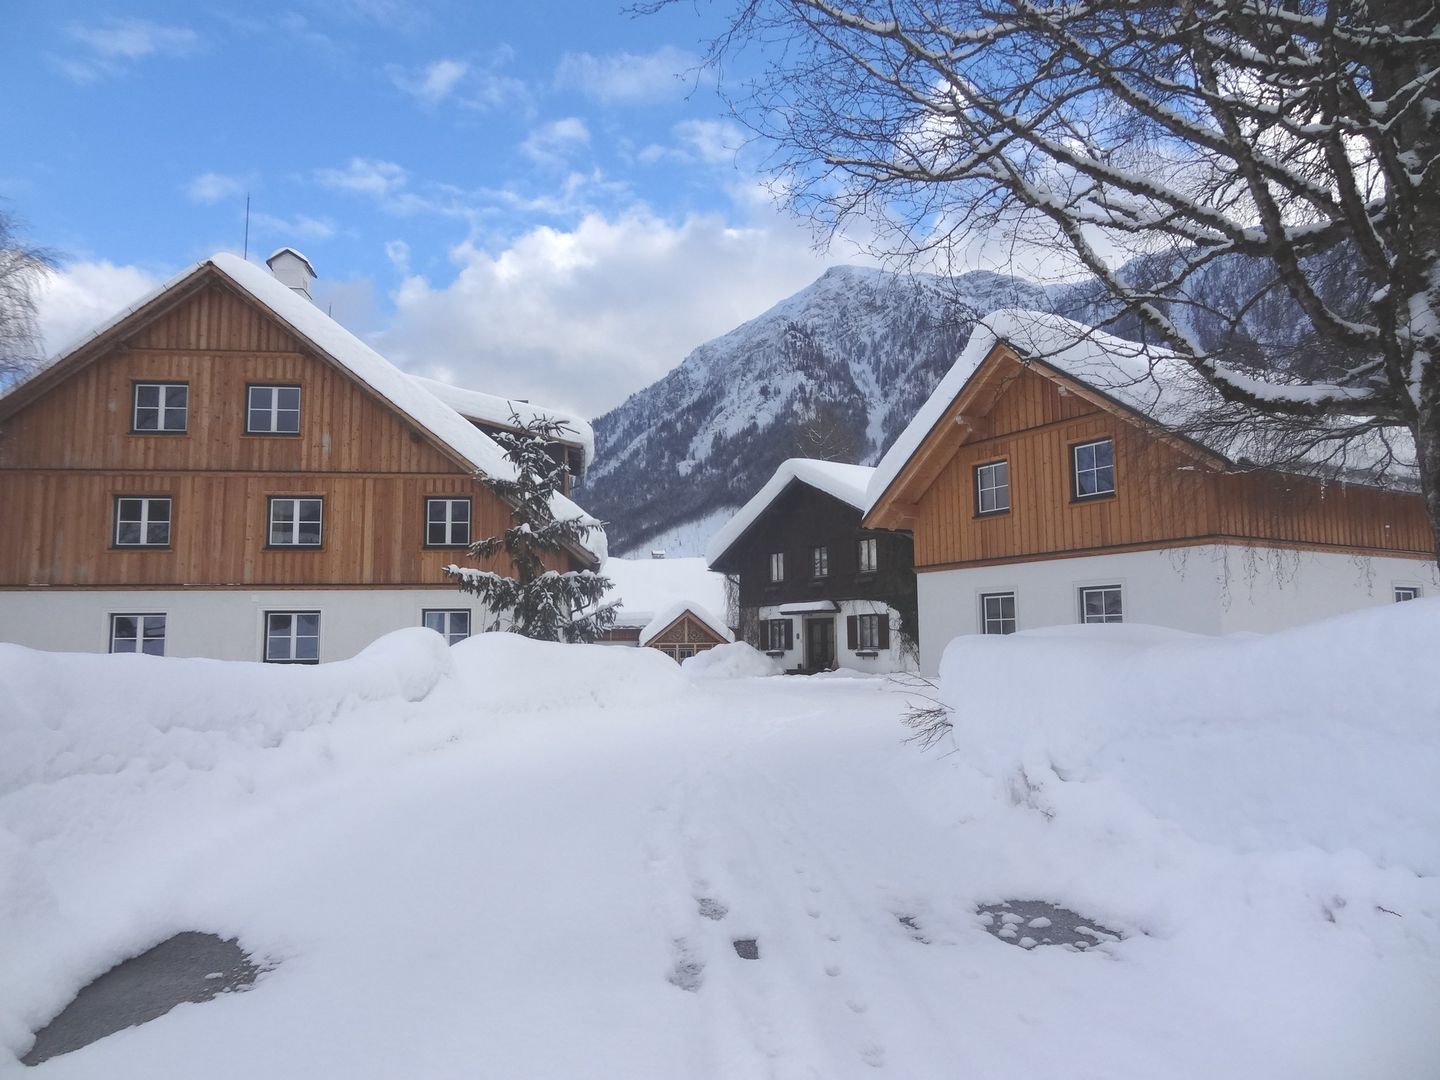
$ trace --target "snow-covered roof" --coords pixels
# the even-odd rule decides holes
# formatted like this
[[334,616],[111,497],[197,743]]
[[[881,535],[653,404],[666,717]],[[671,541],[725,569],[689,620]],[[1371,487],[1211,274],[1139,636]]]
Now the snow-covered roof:
[[[191,266],[78,340],[45,369],[61,366],[69,356],[174,289],[208,265],[271,312],[287,326],[446,447],[474,470],[496,478],[515,479],[515,469],[494,441],[304,297],[283,284],[268,271],[237,256],[222,252]],[[551,511],[561,520],[590,519],[590,515],[564,496],[557,494],[551,500]],[[597,528],[590,532],[583,546],[603,562],[607,554],[604,530]],[[10,391],[16,395],[34,380],[45,376],[43,371]]]
[[734,636],[723,620],[719,619],[701,605],[683,601],[678,601],[659,611],[641,631],[638,643],[642,646],[647,644],[687,612],[727,642],[734,642]]
[[[879,462],[870,481],[865,506],[867,513],[884,494],[996,345],[1004,342],[1024,359],[1046,365],[1234,463],[1305,471],[1307,466],[1344,480],[1406,488],[1416,485],[1414,441],[1405,429],[1387,428],[1333,443],[1322,441],[1297,453],[1295,440],[1286,438],[1257,413],[1242,406],[1224,405],[1220,415],[1231,421],[1218,425],[1200,422],[1202,417],[1213,418],[1222,404],[1219,394],[1184,358],[1168,350],[1123,339],[1054,314],[1006,308],[989,314],[977,324],[959,358]],[[1345,425],[1343,417],[1331,423],[1338,433]]]
[[270,265],[280,256],[287,253],[299,259],[306,267],[314,278],[319,276],[310,260],[298,250],[289,246],[282,246],[274,251],[266,260],[266,266]]
[[742,507],[711,537],[706,550],[706,561],[712,565],[736,542],[793,481],[798,481],[835,497],[863,511],[867,508],[867,487],[875,470],[870,467],[804,458],[792,458],[782,462],[765,486]]
[[416,375],[410,375],[413,381],[468,419],[500,427],[513,427],[513,417],[518,415],[521,422],[527,424],[537,419],[547,419],[561,424],[569,430],[563,440],[582,447],[586,467],[593,463],[595,455],[595,438],[593,429],[587,421],[549,407],[464,388]]
[[618,602],[616,627],[641,628],[651,623],[660,612],[679,604],[701,608],[711,612],[722,612],[726,610],[725,576],[708,570],[704,558],[641,559],[610,558],[606,563],[603,574],[612,581],[612,588],[605,593],[604,602]]

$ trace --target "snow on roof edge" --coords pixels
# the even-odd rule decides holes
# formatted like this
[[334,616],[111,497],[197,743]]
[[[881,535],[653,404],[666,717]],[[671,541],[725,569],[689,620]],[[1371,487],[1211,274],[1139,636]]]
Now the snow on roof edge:
[[848,503],[863,513],[866,507],[868,484],[874,472],[871,467],[803,458],[791,458],[781,463],[768,482],[727,521],[708,541],[705,557],[708,566],[712,566],[745,532],[792,481],[799,481]]
[[466,418],[505,427],[511,426],[512,414],[518,414],[524,423],[534,418],[550,419],[567,427],[574,436],[563,440],[581,447],[585,467],[589,467],[595,459],[595,437],[592,425],[588,421],[552,407],[471,389],[413,374],[408,377]]
[[727,625],[699,604],[682,600],[673,603],[656,614],[641,631],[638,643],[643,647],[674,622],[688,612],[729,643],[734,641],[734,635]]

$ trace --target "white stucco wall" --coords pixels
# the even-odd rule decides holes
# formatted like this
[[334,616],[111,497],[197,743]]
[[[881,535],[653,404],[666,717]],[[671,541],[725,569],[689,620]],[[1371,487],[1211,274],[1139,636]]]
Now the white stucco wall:
[[[830,615],[785,614],[778,605],[759,608],[758,617],[761,621],[785,618],[791,620],[794,626],[793,647],[789,651],[768,653],[788,670],[804,665],[804,623],[805,619],[830,617],[835,620],[836,663],[839,667],[867,673],[882,674],[915,669],[915,660],[904,652],[900,639],[898,613],[888,605],[870,600],[837,601],[840,611]],[[847,647],[847,617],[862,614],[882,614],[890,623],[890,647],[871,656],[865,656]]]
[[921,672],[934,674],[945,646],[955,637],[980,632],[980,595],[1014,591],[1018,630],[1080,622],[1079,589],[1086,586],[1119,585],[1123,589],[1124,621],[1154,624],[1199,633],[1266,632],[1391,601],[1395,585],[1420,586],[1426,596],[1440,593],[1435,564],[1428,561],[1222,545],[1210,545],[919,573],[918,593]]
[[321,662],[349,658],[383,635],[399,628],[422,625],[423,609],[470,609],[472,633],[485,629],[485,609],[474,598],[452,589],[95,591],[34,589],[0,591],[0,640],[52,651],[108,652],[111,614],[162,613],[166,615],[166,655],[254,661],[262,659],[266,611],[320,611],[319,651]]

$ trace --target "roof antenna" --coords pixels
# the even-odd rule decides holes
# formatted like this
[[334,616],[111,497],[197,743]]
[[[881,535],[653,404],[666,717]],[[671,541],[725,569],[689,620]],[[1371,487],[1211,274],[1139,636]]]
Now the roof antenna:
[[242,258],[248,259],[248,238],[250,222],[250,194],[247,192],[245,211],[244,240]]

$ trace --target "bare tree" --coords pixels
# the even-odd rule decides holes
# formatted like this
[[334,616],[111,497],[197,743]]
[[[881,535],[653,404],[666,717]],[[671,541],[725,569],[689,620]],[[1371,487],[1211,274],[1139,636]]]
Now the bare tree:
[[[1046,245],[1103,283],[1118,317],[1183,357],[1233,408],[1273,417],[1300,439],[1372,438],[1379,429],[1405,428],[1440,556],[1440,7],[1435,0],[743,0],[710,53],[739,116],[774,147],[773,163],[790,204],[830,231],[863,217],[884,254],[946,264],[983,237]],[[1299,339],[1269,342],[1264,335],[1277,305],[1295,313],[1305,332]],[[1217,291],[1213,271],[1222,264],[1238,268]],[[1283,363],[1282,345],[1305,364]]]
[[24,244],[13,217],[0,207],[0,390],[33,371],[41,361],[36,304],[36,293],[40,280],[53,269],[54,261],[49,251]]

